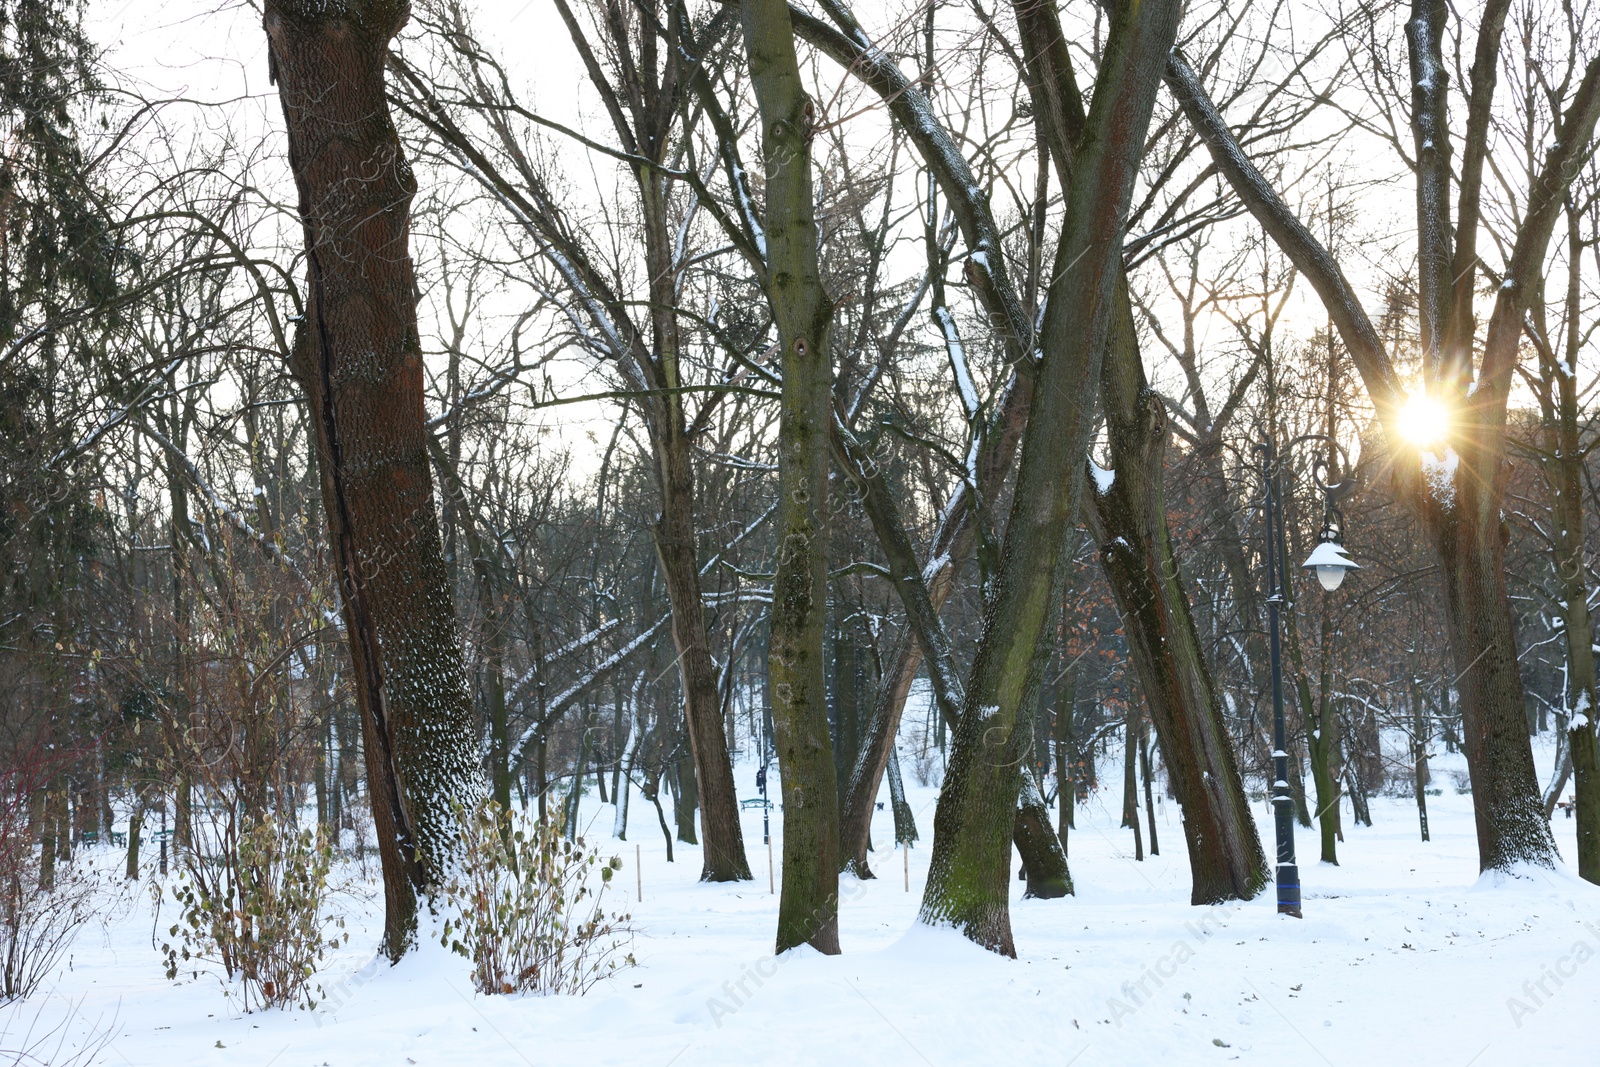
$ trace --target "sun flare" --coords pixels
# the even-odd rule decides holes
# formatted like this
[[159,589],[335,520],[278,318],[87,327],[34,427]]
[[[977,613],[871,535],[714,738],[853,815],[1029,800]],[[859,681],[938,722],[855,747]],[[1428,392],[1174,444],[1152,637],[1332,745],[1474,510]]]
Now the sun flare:
[[1448,409],[1439,400],[1422,393],[1416,393],[1408,399],[1399,414],[1398,425],[1403,436],[1414,445],[1421,447],[1435,445],[1444,439],[1449,427]]

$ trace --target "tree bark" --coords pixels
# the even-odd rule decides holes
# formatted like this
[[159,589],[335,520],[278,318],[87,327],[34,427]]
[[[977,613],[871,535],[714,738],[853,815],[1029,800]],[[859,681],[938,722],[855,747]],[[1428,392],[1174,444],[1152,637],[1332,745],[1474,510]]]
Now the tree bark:
[[827,722],[824,648],[827,608],[827,503],[832,409],[829,338],[834,310],[820,279],[810,158],[816,111],[801,82],[789,10],[784,0],[742,0],[740,10],[751,79],[759,107],[766,183],[767,294],[779,336],[783,382],[780,420],[776,575],[773,582],[769,666],[776,743],[784,794],[784,874],[776,940],[777,952],[807,944],[826,954],[838,954],[839,800]]
[[137,806],[130,817],[127,840],[127,854],[124,877],[128,880],[137,880],[140,876],[140,836],[143,825],[143,809]]
[[914,815],[905,794],[897,753],[891,748],[887,769],[895,831],[895,843],[899,846],[909,846],[919,838]]
[[363,725],[369,784],[384,876],[386,907],[384,953],[397,960],[414,941],[416,896],[441,878],[453,847],[453,803],[471,803],[483,790],[448,578],[440,547],[425,429],[422,358],[415,311],[416,287],[407,246],[409,209],[415,186],[385,100],[383,66],[389,43],[408,17],[404,0],[352,0],[335,6],[306,0],[269,0],[264,9],[272,76],[279,86],[308,257],[306,317],[296,336],[292,368],[305,391],[315,427],[319,465]]

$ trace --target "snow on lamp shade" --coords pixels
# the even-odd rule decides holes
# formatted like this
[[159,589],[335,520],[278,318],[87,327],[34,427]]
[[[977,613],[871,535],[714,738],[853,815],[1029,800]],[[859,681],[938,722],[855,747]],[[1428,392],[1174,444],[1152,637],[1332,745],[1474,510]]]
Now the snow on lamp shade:
[[1347,570],[1359,568],[1358,564],[1348,558],[1342,545],[1335,541],[1329,540],[1320,543],[1302,566],[1306,569],[1314,570],[1322,587],[1329,592],[1336,590],[1342,582]]

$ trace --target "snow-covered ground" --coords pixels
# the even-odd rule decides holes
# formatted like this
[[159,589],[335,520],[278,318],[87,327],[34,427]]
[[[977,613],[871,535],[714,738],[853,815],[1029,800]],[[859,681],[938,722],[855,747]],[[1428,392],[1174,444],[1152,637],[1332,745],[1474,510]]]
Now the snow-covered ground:
[[[395,969],[373,961],[381,902],[372,888],[356,886],[337,897],[352,936],[319,977],[328,997],[316,1011],[237,1013],[210,980],[173,984],[163,978],[148,893],[135,897],[105,931],[87,932],[46,996],[4,1010],[0,1048],[16,1047],[19,1031],[67,1022],[70,1047],[90,1032],[115,1033],[93,1062],[112,1065],[535,1065],[864,1064],[868,1065],[1297,1063],[1544,1064],[1593,1062],[1596,1005],[1600,1003],[1600,890],[1565,874],[1497,885],[1478,880],[1471,803],[1438,774],[1444,794],[1429,798],[1433,842],[1421,844],[1412,800],[1375,799],[1372,829],[1348,825],[1339,868],[1316,863],[1316,835],[1298,831],[1306,918],[1279,918],[1268,895],[1248,904],[1198,908],[1188,905],[1189,882],[1177,809],[1168,801],[1157,814],[1162,855],[1135,863],[1130,832],[1119,828],[1120,775],[1079,810],[1069,849],[1077,896],[1049,902],[1012,900],[1019,960],[1004,960],[913,922],[927,866],[935,790],[907,784],[924,840],[909,853],[909,893],[900,852],[875,853],[876,881],[842,881],[841,957],[771,953],[777,898],[769,893],[759,810],[744,813],[744,831],[757,881],[739,885],[700,885],[698,849],[681,845],[668,865],[653,809],[635,803],[616,903],[634,913],[638,964],[581,998],[481,997],[471,991],[465,961],[429,945]],[[590,797],[584,809],[596,830],[611,827],[611,809]],[[1554,825],[1564,853],[1573,855],[1574,823],[1558,815]],[[891,815],[878,814],[873,839],[893,841]],[[643,901],[636,900],[635,847],[642,857]],[[753,768],[740,767],[742,795],[752,795]],[[1264,804],[1257,807],[1264,841],[1272,834]]]

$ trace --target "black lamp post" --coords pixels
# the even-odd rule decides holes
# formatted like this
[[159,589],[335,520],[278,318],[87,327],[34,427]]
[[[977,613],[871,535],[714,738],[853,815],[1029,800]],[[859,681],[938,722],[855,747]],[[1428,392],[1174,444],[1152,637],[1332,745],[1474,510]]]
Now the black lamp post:
[[[1285,715],[1283,702],[1279,615],[1289,578],[1281,540],[1282,532],[1277,487],[1277,451],[1271,437],[1257,446],[1263,454],[1264,506],[1268,584],[1267,602],[1273,709],[1273,781],[1271,789],[1277,852],[1276,876],[1278,913],[1302,917],[1300,883],[1294,848],[1292,800],[1289,789]],[[1313,477],[1324,494],[1324,523],[1317,548],[1303,566],[1315,570],[1324,590],[1336,590],[1348,569],[1359,567],[1345,555],[1342,543],[1342,517],[1336,502],[1353,488],[1348,480],[1329,486],[1321,476],[1327,464],[1319,460]],[[1343,453],[1341,445],[1324,435],[1305,435],[1290,442],[1286,450],[1305,440],[1321,440]]]

